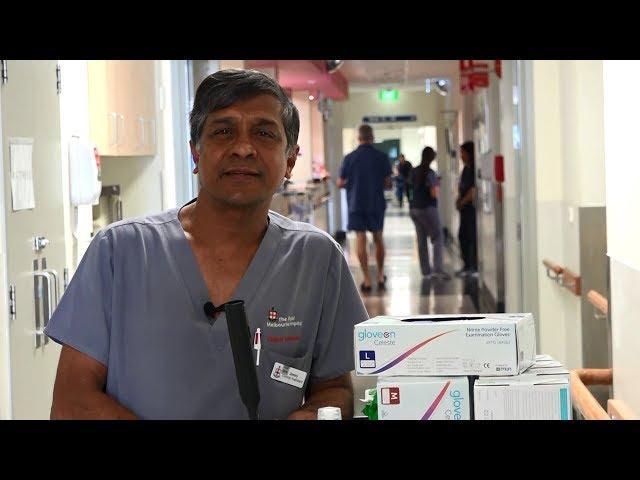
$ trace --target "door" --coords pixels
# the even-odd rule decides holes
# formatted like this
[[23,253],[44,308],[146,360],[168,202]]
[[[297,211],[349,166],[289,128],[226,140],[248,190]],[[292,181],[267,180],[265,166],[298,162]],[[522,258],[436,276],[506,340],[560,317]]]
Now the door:
[[[60,349],[58,345],[37,332],[44,327],[61,294],[62,274],[65,263],[61,154],[60,139],[60,108],[56,85],[56,60],[42,61],[7,61],[7,82],[0,86],[0,99],[2,138],[2,157],[4,181],[4,209],[6,229],[7,271],[8,284],[15,287],[15,315],[9,317],[9,379],[12,419],[49,419],[53,386]],[[35,208],[14,211],[12,203],[11,170],[11,144],[32,141],[32,165]],[[41,251],[34,250],[34,237],[41,237]]]
[[480,293],[479,297],[481,312],[505,312],[504,261],[503,206],[503,196],[502,185],[496,181],[494,167],[495,157],[500,153],[499,108],[498,79],[495,73],[490,73],[490,83],[488,88],[480,90],[474,97],[473,130],[475,150],[477,201],[476,207],[477,223],[477,249]]

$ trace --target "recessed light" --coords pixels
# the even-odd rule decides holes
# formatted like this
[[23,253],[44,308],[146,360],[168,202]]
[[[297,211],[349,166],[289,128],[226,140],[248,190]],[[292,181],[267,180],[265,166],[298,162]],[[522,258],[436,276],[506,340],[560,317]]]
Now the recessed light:
[[312,101],[316,98],[312,95],[309,95],[308,99],[311,101]]

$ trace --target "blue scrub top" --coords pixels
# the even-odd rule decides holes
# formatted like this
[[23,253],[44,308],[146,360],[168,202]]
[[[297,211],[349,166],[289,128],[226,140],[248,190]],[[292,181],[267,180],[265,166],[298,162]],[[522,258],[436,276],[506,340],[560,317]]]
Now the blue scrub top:
[[[194,254],[178,218],[178,208],[157,215],[118,222],[100,231],[92,241],[45,331],[56,342],[68,345],[94,358],[108,368],[106,393],[143,419],[247,419],[246,409],[240,398],[224,312],[211,325],[202,308],[209,295]],[[301,406],[309,378],[331,379],[354,370],[353,325],[366,320],[368,316],[340,247],[328,234],[308,224],[293,221],[270,211],[268,228],[255,255],[232,297],[244,301],[251,334],[260,326],[262,335],[262,349],[257,370],[261,396],[258,416],[265,419],[282,419]],[[308,373],[302,388],[276,381],[270,377],[276,362]]]
[[384,179],[392,175],[391,165],[386,154],[378,150],[371,144],[361,144],[357,149],[345,156],[340,171],[340,177],[346,179],[347,200],[349,212],[358,213],[381,214],[386,210],[386,202],[384,196]]

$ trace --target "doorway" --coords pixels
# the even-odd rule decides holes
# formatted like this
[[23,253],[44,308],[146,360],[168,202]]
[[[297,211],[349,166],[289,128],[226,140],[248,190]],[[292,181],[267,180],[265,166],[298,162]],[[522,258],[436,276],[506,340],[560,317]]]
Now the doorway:
[[388,139],[381,142],[374,143],[374,147],[387,155],[392,168],[395,160],[398,156],[400,152],[400,139]]

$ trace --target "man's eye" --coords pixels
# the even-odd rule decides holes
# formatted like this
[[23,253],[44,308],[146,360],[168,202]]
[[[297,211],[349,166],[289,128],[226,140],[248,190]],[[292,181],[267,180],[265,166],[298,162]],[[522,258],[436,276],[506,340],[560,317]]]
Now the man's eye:
[[258,132],[260,136],[272,138],[275,138],[275,135],[272,133],[266,130],[261,130]]
[[231,133],[231,129],[229,128],[222,128],[214,131],[214,135],[226,135]]

